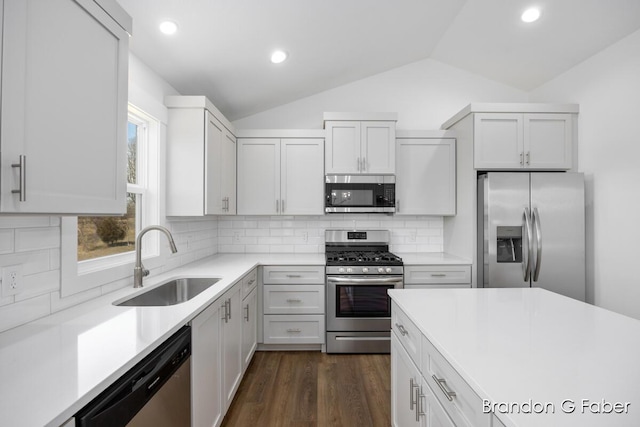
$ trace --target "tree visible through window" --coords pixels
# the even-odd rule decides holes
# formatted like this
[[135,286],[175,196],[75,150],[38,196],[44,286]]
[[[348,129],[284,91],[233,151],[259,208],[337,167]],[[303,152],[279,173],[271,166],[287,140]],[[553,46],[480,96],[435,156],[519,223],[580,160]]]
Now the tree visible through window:
[[141,226],[141,202],[144,191],[143,172],[139,161],[141,157],[139,153],[146,143],[146,124],[144,120],[130,113],[127,132],[128,145],[127,154],[127,199],[126,214],[122,216],[90,216],[78,217],[78,225],[77,234],[78,244],[77,248],[78,261],[88,260],[133,251],[135,250],[135,237]]

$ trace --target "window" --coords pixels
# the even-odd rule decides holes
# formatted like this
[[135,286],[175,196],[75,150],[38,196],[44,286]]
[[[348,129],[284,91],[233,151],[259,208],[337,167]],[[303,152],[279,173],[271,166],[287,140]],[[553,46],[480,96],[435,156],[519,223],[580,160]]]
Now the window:
[[[159,223],[159,142],[160,122],[156,119],[130,104],[128,117],[127,140],[127,186],[126,213],[122,216],[87,216],[62,218],[62,273],[64,286],[63,291],[64,296],[131,276],[133,267],[136,236],[141,229],[148,225]],[[146,237],[142,255],[148,268],[153,268],[155,259],[159,259],[160,253],[159,236],[153,234]]]
[[147,120],[134,110],[129,112],[127,134],[127,199],[126,214],[122,216],[114,216],[78,217],[77,225],[78,241],[77,251],[78,261],[84,261],[122,253],[135,251],[135,238],[143,225],[142,202],[145,191],[145,179],[146,175],[144,159],[148,142],[148,129]]

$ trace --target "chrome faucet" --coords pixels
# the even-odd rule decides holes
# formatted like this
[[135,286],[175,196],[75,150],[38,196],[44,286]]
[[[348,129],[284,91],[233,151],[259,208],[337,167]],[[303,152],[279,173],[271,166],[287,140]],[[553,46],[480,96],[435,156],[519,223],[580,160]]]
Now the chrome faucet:
[[135,249],[136,251],[136,257],[134,271],[134,288],[141,288],[143,285],[143,277],[149,276],[149,270],[145,269],[142,263],[141,257],[142,249],[142,238],[145,233],[151,230],[157,230],[163,232],[168,238],[172,253],[176,253],[177,249],[170,231],[165,227],[156,225],[152,225],[141,230],[136,239]]

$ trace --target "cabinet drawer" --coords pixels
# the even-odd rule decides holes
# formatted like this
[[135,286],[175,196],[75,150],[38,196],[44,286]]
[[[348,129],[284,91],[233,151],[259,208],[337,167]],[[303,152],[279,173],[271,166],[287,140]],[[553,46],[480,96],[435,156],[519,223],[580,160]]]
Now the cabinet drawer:
[[[423,375],[435,395],[457,427],[491,427],[491,414],[482,412],[482,400],[435,348],[423,335],[422,340],[422,359],[421,366]],[[454,392],[455,396],[448,396],[447,392]]]
[[264,344],[324,344],[325,340],[325,315],[264,315]]
[[392,322],[391,327],[399,340],[408,353],[411,358],[418,367],[420,363],[421,351],[421,333],[417,327],[392,300]]
[[265,266],[263,269],[263,284],[324,284],[325,280],[325,270],[324,266]]
[[324,314],[325,310],[325,285],[305,285],[301,286],[291,285],[264,285],[263,290],[263,308],[265,314]]
[[253,289],[257,287],[257,268],[255,268],[242,278],[242,297],[243,299],[250,294]]
[[467,265],[426,265],[424,266],[405,266],[404,271],[404,284],[471,284],[471,266]]

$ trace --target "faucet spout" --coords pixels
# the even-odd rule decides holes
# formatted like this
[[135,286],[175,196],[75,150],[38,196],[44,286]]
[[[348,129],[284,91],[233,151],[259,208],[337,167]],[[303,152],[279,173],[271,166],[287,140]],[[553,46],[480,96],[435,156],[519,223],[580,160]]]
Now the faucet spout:
[[136,239],[135,251],[136,251],[134,271],[134,288],[139,288],[143,286],[143,277],[149,276],[149,270],[145,269],[142,263],[141,255],[142,253],[142,238],[148,231],[155,230],[159,231],[165,234],[169,242],[172,253],[177,253],[177,248],[173,238],[169,230],[163,226],[153,225],[144,228],[139,233]]

